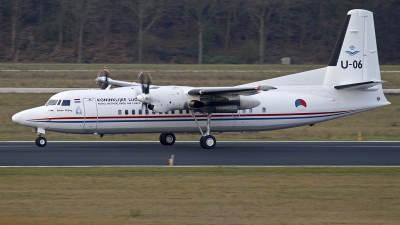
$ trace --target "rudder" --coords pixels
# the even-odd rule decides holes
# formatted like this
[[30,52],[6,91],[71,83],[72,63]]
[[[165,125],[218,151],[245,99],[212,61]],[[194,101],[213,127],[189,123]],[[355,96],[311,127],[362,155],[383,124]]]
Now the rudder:
[[372,12],[360,9],[356,9],[348,12],[346,19],[341,31],[328,65],[324,81],[324,85],[344,85],[372,81],[381,81],[377,49],[373,16]]

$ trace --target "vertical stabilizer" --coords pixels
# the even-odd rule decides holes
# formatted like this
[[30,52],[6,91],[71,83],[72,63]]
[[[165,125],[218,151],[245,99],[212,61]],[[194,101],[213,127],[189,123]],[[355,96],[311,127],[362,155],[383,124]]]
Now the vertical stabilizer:
[[373,16],[372,12],[360,9],[356,9],[348,12],[346,19],[341,31],[328,65],[326,75],[324,81],[324,85],[341,85],[364,82],[367,81],[380,81],[380,73],[377,49]]

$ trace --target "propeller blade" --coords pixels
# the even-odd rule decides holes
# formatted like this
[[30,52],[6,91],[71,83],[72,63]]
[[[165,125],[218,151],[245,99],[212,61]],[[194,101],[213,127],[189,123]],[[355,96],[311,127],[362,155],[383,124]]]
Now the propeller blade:
[[142,86],[142,93],[148,94],[149,92],[149,90],[151,82],[151,77],[150,73],[145,73],[147,74],[146,77],[143,73],[143,70],[140,70],[138,76],[138,77],[140,80],[140,82]]
[[147,73],[148,77],[147,75],[147,80],[146,93],[145,91],[146,94],[149,93],[150,86],[151,82],[151,77],[150,73]]
[[95,80],[95,81],[99,87],[100,89],[102,85],[103,84],[99,82],[100,72],[98,72],[97,77]]
[[109,69],[106,67],[104,67],[104,71],[105,83],[102,83],[101,88],[101,89],[105,89],[109,86],[108,81],[109,73]]
[[[142,87],[142,93],[145,94],[149,94],[149,92],[151,81],[151,77],[150,73],[146,73],[146,75],[143,74],[143,70],[140,70],[138,74],[138,77],[140,81],[140,83]],[[148,110],[148,103],[144,102],[143,101],[141,107],[142,111],[144,106],[146,110],[147,108]]]
[[107,67],[104,67],[104,76],[106,77],[106,81],[108,85],[109,70]]
[[144,84],[144,76],[141,74],[143,74],[143,70],[140,70],[138,74],[138,77],[140,81],[140,83],[142,87],[142,93],[146,92],[145,91]]
[[106,83],[102,83],[100,88],[103,90],[107,88],[108,85]]

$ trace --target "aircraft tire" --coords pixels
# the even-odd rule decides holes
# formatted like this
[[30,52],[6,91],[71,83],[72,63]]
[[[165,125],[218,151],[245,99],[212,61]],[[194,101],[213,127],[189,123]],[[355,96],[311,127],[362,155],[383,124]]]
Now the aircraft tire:
[[173,145],[175,143],[176,139],[175,135],[172,133],[162,133],[159,138],[161,144],[164,145]]
[[162,145],[166,145],[165,144],[163,141],[163,134],[164,133],[160,134],[159,139],[159,140]]
[[201,137],[200,142],[201,147],[205,149],[213,149],[216,145],[216,141],[215,137],[211,135],[209,135]]
[[43,137],[38,137],[35,142],[38,147],[42,147],[46,146],[47,142],[47,140]]

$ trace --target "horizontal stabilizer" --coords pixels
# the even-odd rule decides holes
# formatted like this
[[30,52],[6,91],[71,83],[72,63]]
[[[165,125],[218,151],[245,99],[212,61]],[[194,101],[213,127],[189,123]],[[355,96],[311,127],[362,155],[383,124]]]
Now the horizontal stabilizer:
[[365,89],[381,84],[387,82],[385,81],[379,80],[381,81],[369,81],[357,83],[348,84],[342,85],[338,85],[334,86],[335,89],[340,90],[354,90]]

